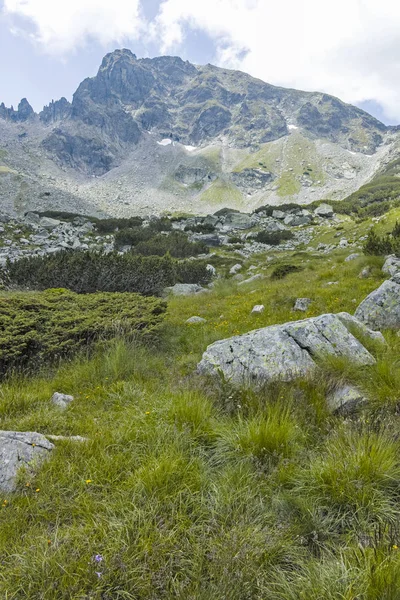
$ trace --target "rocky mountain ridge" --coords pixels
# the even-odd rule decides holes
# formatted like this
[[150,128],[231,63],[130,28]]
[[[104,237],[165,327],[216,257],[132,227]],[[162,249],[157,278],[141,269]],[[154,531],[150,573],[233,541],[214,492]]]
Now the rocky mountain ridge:
[[263,203],[279,204],[295,200],[303,205],[322,198],[341,199],[370,180],[381,165],[397,156],[399,134],[363,111],[326,94],[304,92],[276,87],[239,72],[208,65],[196,66],[175,56],[139,59],[129,50],[124,49],[108,54],[103,60],[97,75],[81,82],[70,104],[65,98],[49,103],[38,116],[24,98],[16,110],[0,105],[0,196],[4,211],[18,213],[29,210],[67,207],[88,214],[100,213],[122,215],[169,211],[206,213],[223,205],[252,210]]

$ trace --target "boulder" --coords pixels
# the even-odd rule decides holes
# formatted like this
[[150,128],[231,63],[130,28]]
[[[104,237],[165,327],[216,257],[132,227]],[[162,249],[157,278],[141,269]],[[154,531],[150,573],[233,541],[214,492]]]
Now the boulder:
[[255,305],[252,310],[252,314],[259,314],[263,313],[265,309],[264,305]]
[[205,319],[198,316],[193,316],[186,320],[187,325],[188,324],[200,324],[208,322]]
[[263,278],[263,275],[261,274],[257,274],[253,276],[238,283],[238,286],[240,286],[248,284],[261,279]]
[[361,255],[358,253],[353,253],[346,257],[345,262],[350,262],[358,258]]
[[[246,334],[215,342],[208,347],[198,365],[198,373],[213,375],[220,373],[232,384],[238,386],[242,385],[270,383],[278,380],[291,381],[299,377],[310,375],[318,367],[314,359],[328,355],[346,358],[358,365],[370,365],[375,363],[375,359],[349,330],[349,323],[353,326],[355,319],[345,313],[338,314],[325,314],[318,317],[268,327],[252,331]],[[369,331],[360,324],[360,331]]]
[[197,284],[188,284],[178,283],[173,286],[165,288],[164,292],[167,296],[169,294],[176,296],[188,296],[206,292],[204,288]]
[[49,229],[51,230],[59,226],[61,222],[58,220],[47,217],[42,217],[39,222],[39,225],[45,229]]
[[312,219],[310,216],[296,215],[288,215],[284,220],[284,224],[287,226],[295,227],[296,226],[306,225],[311,223]]
[[0,491],[7,493],[14,491],[16,487],[17,476],[19,469],[23,466],[31,471],[43,462],[50,454],[55,446],[42,435],[37,433],[31,432],[0,431]]
[[383,283],[378,289],[374,291],[360,304],[355,313],[357,319],[373,329],[400,329],[400,273],[399,273]]
[[211,264],[207,264],[206,266],[206,270],[214,277],[216,277],[217,276],[217,272],[216,268],[212,265]]
[[328,218],[332,218],[334,214],[334,210],[333,210],[332,206],[331,206],[327,204],[322,204],[314,210],[314,215],[318,217]]
[[241,213],[229,213],[226,217],[224,225],[232,229],[250,229],[253,225],[253,221],[249,215]]
[[362,269],[358,276],[359,279],[364,279],[368,278],[371,274],[371,268],[368,266]]
[[215,234],[209,233],[211,234],[194,234],[190,237],[190,241],[197,242],[201,242],[209,246],[216,247],[221,245],[221,240],[220,236],[216,233]]
[[295,303],[293,310],[296,311],[306,312],[313,301],[309,298],[298,298]]
[[283,220],[285,219],[286,215],[286,213],[282,211],[278,210],[274,210],[272,214],[272,217],[276,219]]
[[61,393],[55,392],[51,398],[51,402],[56,406],[62,409],[66,409],[70,403],[74,400],[74,397],[72,396]]
[[238,273],[243,267],[241,264],[238,263],[231,267],[231,268],[229,272],[232,275],[234,275]]
[[400,258],[399,258],[395,256],[389,256],[386,260],[382,268],[383,273],[384,273],[391,276],[392,277],[398,273],[400,272]]

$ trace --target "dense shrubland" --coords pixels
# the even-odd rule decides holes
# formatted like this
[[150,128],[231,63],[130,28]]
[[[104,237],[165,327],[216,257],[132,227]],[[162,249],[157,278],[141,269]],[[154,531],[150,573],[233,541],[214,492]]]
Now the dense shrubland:
[[87,251],[64,251],[42,257],[27,257],[7,265],[7,275],[10,286],[24,289],[41,290],[52,288],[66,288],[78,293],[91,293],[99,291],[110,292],[136,292],[146,295],[159,295],[163,289],[176,283],[208,283],[211,277],[204,261],[177,261],[168,256],[142,256],[129,253],[121,255],[117,253],[106,254]]
[[123,335],[128,339],[145,333],[149,336],[155,333],[160,324],[166,309],[166,303],[157,298],[146,298],[137,294],[128,294],[106,293],[79,295],[64,289],[52,289],[36,295],[20,293],[9,296],[0,296],[0,376],[4,375],[11,369],[17,367],[28,368],[32,371],[40,366],[57,363],[62,358],[71,357],[83,348],[88,348],[96,341]]
[[373,230],[370,231],[364,246],[364,253],[371,255],[387,255],[394,254],[400,257],[400,225],[397,220],[394,229],[385,235],[380,236]]

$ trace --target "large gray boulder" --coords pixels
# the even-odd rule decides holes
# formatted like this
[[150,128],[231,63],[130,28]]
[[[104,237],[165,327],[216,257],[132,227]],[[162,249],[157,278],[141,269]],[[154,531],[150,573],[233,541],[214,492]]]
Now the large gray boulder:
[[174,296],[189,296],[198,294],[203,293],[209,291],[197,284],[190,284],[178,283],[173,286],[165,288],[164,295],[168,295],[170,294]]
[[373,329],[400,329],[400,273],[399,273],[383,283],[378,289],[374,291],[360,304],[355,313],[357,319]]
[[329,218],[333,217],[334,213],[334,209],[330,205],[326,204],[322,204],[314,210],[314,215],[318,217]]
[[241,213],[228,213],[225,220],[224,224],[225,228],[236,229],[247,229],[251,228],[254,224],[253,219],[249,215]]
[[7,493],[11,492],[15,490],[17,477],[19,469],[23,466],[31,470],[35,469],[38,466],[49,456],[55,446],[42,435],[32,432],[24,432],[0,431],[0,491]]
[[232,385],[243,385],[268,383],[279,380],[291,381],[299,377],[307,376],[315,370],[317,366],[314,359],[328,355],[346,358],[359,365],[375,364],[375,359],[349,330],[357,330],[372,337],[383,337],[369,330],[350,315],[340,313],[338,314],[325,314],[321,316],[255,330],[246,334],[215,342],[207,348],[198,367],[199,373],[215,375],[220,372]]

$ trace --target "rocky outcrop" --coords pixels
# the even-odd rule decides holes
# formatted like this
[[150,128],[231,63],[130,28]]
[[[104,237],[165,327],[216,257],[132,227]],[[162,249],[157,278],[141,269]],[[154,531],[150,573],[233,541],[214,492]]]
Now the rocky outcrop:
[[400,329],[400,273],[383,283],[378,289],[374,291],[360,304],[355,313],[355,317],[369,327],[380,330],[389,329]]
[[24,122],[35,117],[35,114],[33,109],[26,98],[23,98],[20,102],[16,111],[13,107],[7,108],[2,102],[0,105],[0,118],[11,121],[16,122]]
[[388,256],[382,268],[383,273],[392,277],[396,275],[398,273],[400,273],[400,258],[395,256]]
[[198,366],[198,371],[202,374],[214,375],[221,373],[228,382],[234,385],[256,385],[273,382],[278,380],[289,381],[311,374],[317,367],[315,360],[328,355],[345,358],[359,365],[374,364],[375,359],[351,331],[357,330],[364,335],[383,340],[383,336],[378,333],[370,331],[353,317],[344,312],[337,314],[327,314],[317,317],[259,329],[243,335],[216,342],[208,347]]
[[29,432],[0,431],[0,491],[5,492],[11,492],[15,490],[18,473],[21,467],[25,467],[29,471],[34,471],[50,454],[55,446],[42,435],[37,433]]

